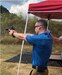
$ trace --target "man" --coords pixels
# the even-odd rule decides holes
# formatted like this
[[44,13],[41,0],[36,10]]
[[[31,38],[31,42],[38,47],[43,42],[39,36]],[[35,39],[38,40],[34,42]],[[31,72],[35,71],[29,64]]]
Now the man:
[[59,37],[59,38],[55,36],[51,33],[50,33],[52,38],[54,42],[62,42],[62,36]]
[[34,29],[35,27],[35,30],[36,34],[28,34],[18,33],[14,30],[10,30],[9,28],[9,35],[15,36],[15,37],[26,41],[33,46],[32,53],[32,68],[33,68],[31,72],[30,71],[30,75],[48,75],[48,67],[47,69],[49,58],[51,54],[53,42],[52,38],[49,31],[47,31],[47,22],[44,20],[38,20],[36,23]]

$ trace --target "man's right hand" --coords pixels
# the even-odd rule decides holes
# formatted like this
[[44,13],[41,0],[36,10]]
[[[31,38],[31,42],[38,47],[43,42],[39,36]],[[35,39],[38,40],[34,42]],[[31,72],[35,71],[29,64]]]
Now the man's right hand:
[[16,37],[14,35],[14,33],[18,33],[14,30],[9,29],[9,35],[14,36],[12,37]]

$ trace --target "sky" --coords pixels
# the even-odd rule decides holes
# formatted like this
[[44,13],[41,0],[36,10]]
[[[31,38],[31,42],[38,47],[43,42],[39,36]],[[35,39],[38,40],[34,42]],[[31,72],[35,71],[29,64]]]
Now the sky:
[[29,0],[0,0],[0,5],[1,5],[5,6],[8,10],[14,5],[22,5],[24,3],[28,1]]
[[[18,15],[18,17],[21,13],[23,16],[26,16],[28,9],[28,5],[31,3],[37,3],[42,1],[46,1],[44,0],[0,0],[0,5],[2,5],[8,9],[10,13],[14,13]],[[60,20],[61,22],[62,20],[62,19]]]
[[26,14],[28,10],[28,6],[30,3],[34,3],[42,1],[45,1],[43,0],[0,0],[0,5],[2,5],[8,9],[10,13],[14,13],[18,15],[19,15],[21,11],[22,14]]

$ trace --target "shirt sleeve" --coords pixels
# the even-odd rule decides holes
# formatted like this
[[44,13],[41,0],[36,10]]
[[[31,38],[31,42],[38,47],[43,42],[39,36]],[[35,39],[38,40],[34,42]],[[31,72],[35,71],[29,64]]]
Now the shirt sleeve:
[[36,43],[35,39],[36,41],[34,34],[33,36],[27,35],[26,38],[27,42],[30,44],[34,45]]

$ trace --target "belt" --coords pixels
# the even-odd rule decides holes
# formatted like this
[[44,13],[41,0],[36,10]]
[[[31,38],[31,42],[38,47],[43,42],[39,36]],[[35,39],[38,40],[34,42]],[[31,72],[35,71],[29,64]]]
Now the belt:
[[39,72],[45,72],[46,69],[47,71],[47,67],[36,66],[32,66],[33,69],[35,69]]

